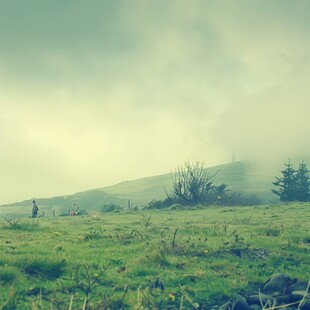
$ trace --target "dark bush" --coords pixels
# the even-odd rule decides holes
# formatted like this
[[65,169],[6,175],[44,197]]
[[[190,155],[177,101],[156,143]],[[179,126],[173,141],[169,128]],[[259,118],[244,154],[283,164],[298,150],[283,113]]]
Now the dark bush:
[[165,198],[167,199],[161,200],[155,200],[155,199],[149,202],[144,208],[145,209],[163,209],[168,208],[173,205],[179,203],[179,199],[170,197]]
[[[260,205],[264,202],[254,193],[247,193],[239,191],[229,192],[231,191],[226,190],[226,185],[224,185],[222,189],[219,185],[219,189],[216,189],[211,200],[213,201],[213,205],[226,206],[249,206]],[[173,208],[186,207],[192,207],[182,199],[177,197],[169,196],[163,200],[153,200],[148,203],[143,209],[165,209],[173,207]],[[204,206],[209,205],[209,203],[203,203],[200,205]]]
[[36,276],[45,278],[50,279],[55,279],[60,277],[63,273],[66,265],[66,261],[64,260],[59,261],[46,259],[41,259],[35,258],[31,259],[27,258],[29,259],[24,259],[19,262],[18,264],[27,275],[32,276]]
[[254,193],[247,193],[239,191],[235,191],[233,192],[229,192],[224,195],[220,200],[218,203],[219,205],[228,206],[232,206],[236,205],[243,206],[250,206],[259,205],[263,204],[263,201]]
[[184,205],[198,205],[196,204],[211,205],[216,201],[218,196],[224,195],[227,191],[227,184],[221,184],[217,186],[213,183],[215,178],[219,171],[212,171],[205,169],[203,164],[199,162],[193,163],[186,161],[183,166],[178,167],[171,175],[173,186],[173,194],[169,196],[178,198],[180,203]]
[[122,208],[118,205],[111,203],[107,204],[106,204],[101,208],[101,212],[107,213],[110,212],[118,212],[122,211]]

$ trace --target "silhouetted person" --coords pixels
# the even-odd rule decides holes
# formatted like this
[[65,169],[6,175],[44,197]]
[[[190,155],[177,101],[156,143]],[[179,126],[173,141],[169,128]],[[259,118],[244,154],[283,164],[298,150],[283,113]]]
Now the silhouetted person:
[[39,210],[36,204],[35,200],[33,200],[32,216],[32,218],[36,218],[38,213],[38,209]]

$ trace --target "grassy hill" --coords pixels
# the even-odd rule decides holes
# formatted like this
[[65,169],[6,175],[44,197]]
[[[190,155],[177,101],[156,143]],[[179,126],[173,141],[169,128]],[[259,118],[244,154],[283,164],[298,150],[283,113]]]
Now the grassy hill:
[[[125,181],[118,184],[97,189],[85,191],[70,195],[50,198],[45,198],[37,199],[38,204],[41,212],[52,212],[53,209],[57,214],[67,213],[69,209],[74,203],[80,206],[80,209],[89,210],[99,210],[106,204],[113,203],[126,208],[129,200],[132,206],[139,205],[144,205],[155,199],[162,199],[166,197],[165,191],[170,192],[172,188],[172,182],[170,173],[162,175],[147,177],[129,181]],[[214,183],[219,184],[224,183],[228,184],[231,191],[244,191],[250,193],[257,193],[259,197],[268,202],[276,199],[270,190],[274,175],[258,169],[253,163],[246,161],[241,161],[232,163],[215,166],[206,169],[214,172],[219,170]],[[0,206],[0,214],[17,213],[21,215],[31,215],[32,199],[17,203]]]
[[[219,171],[217,175],[214,183],[217,184],[225,183],[229,185],[229,189],[233,191],[244,191],[250,193],[256,193],[263,199],[269,201],[274,198],[270,190],[273,179],[273,175],[265,171],[259,171],[255,164],[247,161],[240,161],[237,162],[206,168],[211,172]],[[144,178],[136,180],[123,182],[116,185],[103,188],[103,190],[109,194],[114,195],[120,198],[129,199],[134,202],[136,201],[146,203],[154,199],[161,199],[166,197],[165,191],[170,192],[172,188],[171,173],[167,174]]]

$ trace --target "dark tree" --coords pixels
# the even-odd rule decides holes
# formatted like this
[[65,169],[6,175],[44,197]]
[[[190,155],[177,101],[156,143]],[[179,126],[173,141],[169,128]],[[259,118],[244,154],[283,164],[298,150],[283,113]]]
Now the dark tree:
[[274,185],[278,187],[278,189],[272,189],[272,192],[277,195],[278,195],[281,201],[288,202],[296,200],[296,191],[297,173],[295,169],[293,167],[289,160],[287,164],[284,164],[286,168],[281,171],[282,175],[281,177],[276,177],[276,181],[272,183]]
[[209,204],[214,202],[217,197],[225,192],[227,185],[223,184],[219,186],[212,185],[215,177],[219,171],[214,172],[210,172],[205,169],[203,165],[198,162],[194,164],[186,160],[184,166],[178,167],[174,173],[171,173],[173,184],[173,193],[180,201],[193,205],[201,203]]
[[299,164],[299,168],[296,172],[296,200],[305,202],[310,200],[310,180],[309,171],[307,167],[306,163],[303,162]]

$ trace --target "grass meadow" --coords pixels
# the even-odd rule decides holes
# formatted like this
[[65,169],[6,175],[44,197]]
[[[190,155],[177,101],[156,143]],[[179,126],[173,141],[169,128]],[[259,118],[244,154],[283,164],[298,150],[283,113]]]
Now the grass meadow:
[[7,309],[210,309],[263,282],[275,274],[282,273],[294,278],[310,281],[310,203],[282,205],[247,207],[214,207],[179,210],[145,211],[114,213],[93,213],[83,216],[49,217],[32,219],[6,214],[3,218],[0,228],[0,309]]

